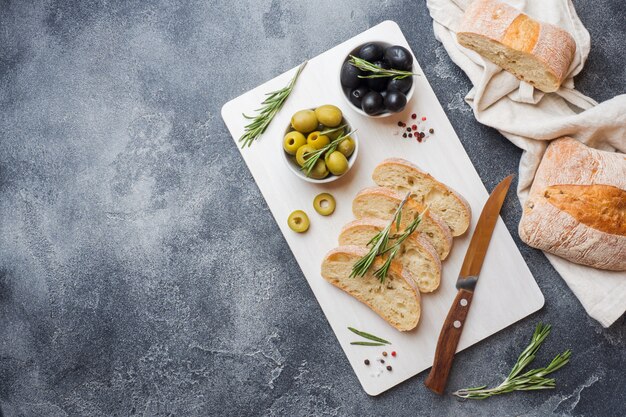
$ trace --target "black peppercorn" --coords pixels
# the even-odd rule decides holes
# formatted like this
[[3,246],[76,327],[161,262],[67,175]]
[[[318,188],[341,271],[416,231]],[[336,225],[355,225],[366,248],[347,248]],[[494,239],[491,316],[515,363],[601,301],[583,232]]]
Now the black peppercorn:
[[392,366],[389,365],[385,368],[389,371],[392,371]]
[[370,363],[369,359],[365,359],[364,361],[365,365],[369,365]]
[[403,138],[406,138],[407,137],[407,133],[403,133]]
[[424,132],[420,132],[419,135],[422,139],[423,138],[425,137],[425,133]]
[[403,122],[399,121],[398,124],[399,127],[402,127],[403,126]]
[[411,127],[407,127],[407,131],[410,132],[411,132]]
[[408,137],[413,137],[413,134],[412,133],[408,133]]
[[430,128],[429,131],[429,133],[433,134],[434,133],[434,129],[432,128]]
[[380,359],[381,364],[384,364],[385,363],[384,359]]

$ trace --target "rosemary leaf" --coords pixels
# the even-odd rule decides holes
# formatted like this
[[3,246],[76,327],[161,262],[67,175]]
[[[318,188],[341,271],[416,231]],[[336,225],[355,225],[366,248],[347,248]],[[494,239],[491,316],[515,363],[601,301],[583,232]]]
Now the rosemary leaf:
[[266,93],[266,97],[262,104],[261,108],[255,110],[258,114],[255,116],[249,116],[243,113],[243,117],[248,120],[252,120],[252,122],[245,126],[244,134],[239,138],[242,148],[248,146],[248,147],[263,134],[271,122],[291,93],[299,76],[306,65],[308,61],[304,61],[299,67],[296,73],[287,86],[274,92]]
[[385,343],[371,342],[356,341],[350,343],[351,345],[370,346],[385,346]]
[[359,76],[359,78],[383,78],[392,77],[395,79],[402,79],[411,76],[421,74],[414,73],[410,71],[404,71],[392,69],[386,69],[372,63],[366,60],[350,55],[350,59],[349,61],[351,65],[366,72],[372,73],[368,75]]
[[348,327],[349,330],[354,333],[362,337],[379,343],[386,344],[391,344],[390,342],[377,336],[361,331],[358,330],[352,327]]
[[492,396],[517,391],[528,391],[550,389],[556,388],[556,381],[554,378],[546,378],[545,376],[554,372],[567,364],[571,356],[571,350],[567,350],[563,353],[559,354],[545,367],[531,370],[523,374],[519,375],[532,361],[535,357],[536,353],[551,331],[551,326],[539,323],[536,328],[530,343],[519,356],[511,371],[505,380],[499,386],[492,388],[488,388],[484,386],[462,389],[453,393],[456,397],[474,399],[485,399]]

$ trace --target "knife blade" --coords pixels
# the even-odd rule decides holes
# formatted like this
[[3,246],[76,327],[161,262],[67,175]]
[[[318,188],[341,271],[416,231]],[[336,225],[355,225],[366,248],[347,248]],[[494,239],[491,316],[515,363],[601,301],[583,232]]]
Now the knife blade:
[[479,276],[500,211],[514,175],[509,175],[496,186],[487,200],[484,206],[474,231],[462,265],[456,285],[458,291],[442,327],[437,344],[433,365],[429,374],[424,382],[426,386],[434,392],[440,395],[444,392],[457,347],[471,303],[476,284]]

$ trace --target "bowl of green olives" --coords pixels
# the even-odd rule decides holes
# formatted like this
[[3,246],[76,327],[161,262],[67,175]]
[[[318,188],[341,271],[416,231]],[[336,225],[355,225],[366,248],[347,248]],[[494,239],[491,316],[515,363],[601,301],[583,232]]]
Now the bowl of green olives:
[[[340,69],[339,80],[343,95],[347,102],[359,113],[365,116],[377,118],[386,117],[404,110],[411,98],[415,88],[413,81],[413,56],[409,50],[399,45],[394,45],[384,42],[368,42],[353,49],[345,58]],[[372,78],[363,78],[376,74],[364,68],[375,68],[392,71],[389,75]]]
[[358,153],[358,140],[354,130],[344,116],[342,111],[336,106],[329,104],[314,108],[304,109],[294,113],[286,130],[282,142],[282,153],[289,169],[298,177],[308,182],[315,183],[326,183],[334,181],[350,170],[354,164]]

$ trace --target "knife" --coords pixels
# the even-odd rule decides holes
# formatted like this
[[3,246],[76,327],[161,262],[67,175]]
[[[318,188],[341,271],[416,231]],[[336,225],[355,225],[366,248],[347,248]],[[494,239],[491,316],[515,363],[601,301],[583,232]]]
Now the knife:
[[495,187],[484,206],[467,250],[456,285],[458,291],[441,330],[436,348],[434,360],[432,368],[424,383],[431,390],[440,395],[444,392],[456,350],[471,303],[474,291],[485,256],[503,203],[514,175],[510,175],[505,178]]

